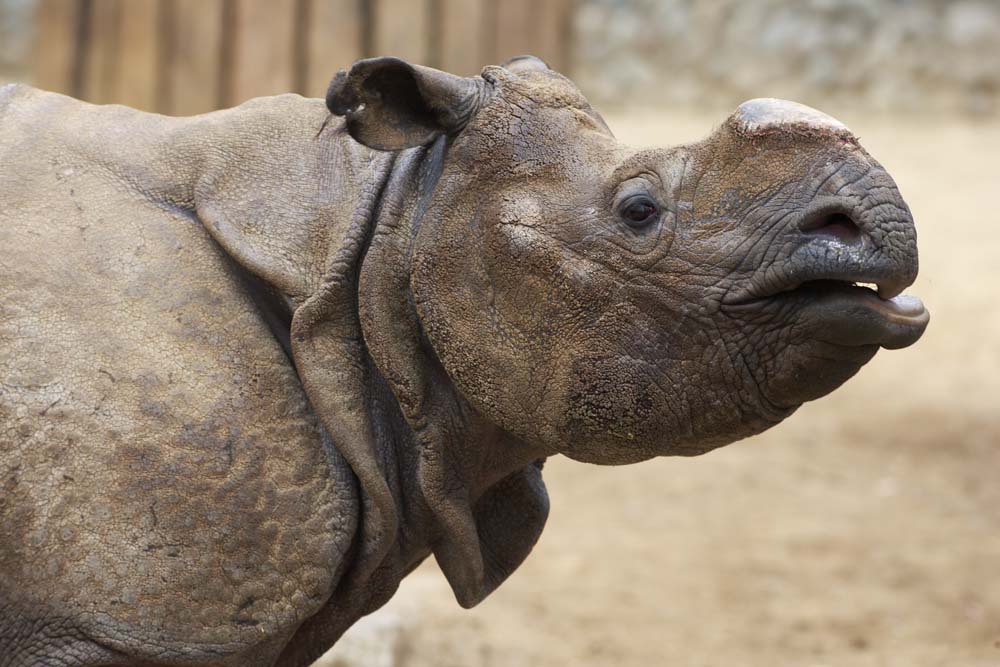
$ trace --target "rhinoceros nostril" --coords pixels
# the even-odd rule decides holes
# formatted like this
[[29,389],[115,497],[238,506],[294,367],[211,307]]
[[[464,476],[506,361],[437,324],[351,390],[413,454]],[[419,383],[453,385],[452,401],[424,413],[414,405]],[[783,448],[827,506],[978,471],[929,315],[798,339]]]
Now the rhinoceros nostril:
[[834,212],[809,216],[800,223],[800,230],[808,234],[825,235],[833,236],[846,243],[856,243],[861,239],[862,233],[856,222],[848,215],[842,212]]

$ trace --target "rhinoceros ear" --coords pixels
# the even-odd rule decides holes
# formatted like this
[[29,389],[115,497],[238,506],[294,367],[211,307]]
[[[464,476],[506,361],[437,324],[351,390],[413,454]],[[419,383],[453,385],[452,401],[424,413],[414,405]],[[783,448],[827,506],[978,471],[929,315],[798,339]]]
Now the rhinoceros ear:
[[427,67],[412,65],[395,57],[380,57],[358,61],[347,71],[338,72],[327,90],[326,103],[331,113],[346,117],[347,128],[352,137],[364,145],[381,150],[398,150],[428,143],[441,134],[458,134],[478,110],[486,95],[487,83],[481,77],[460,77]]

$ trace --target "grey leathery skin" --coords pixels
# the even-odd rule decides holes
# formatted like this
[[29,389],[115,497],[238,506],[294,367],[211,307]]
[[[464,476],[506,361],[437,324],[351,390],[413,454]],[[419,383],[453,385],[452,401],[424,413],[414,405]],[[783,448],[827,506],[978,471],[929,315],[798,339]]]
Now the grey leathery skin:
[[781,101],[751,101],[702,142],[668,149],[637,149],[620,144],[572,83],[534,58],[520,58],[467,79],[390,58],[376,58],[337,75],[324,102],[287,94],[192,118],[167,118],[115,106],[99,107],[19,85],[0,92],[0,665],[306,665],[328,648],[355,620],[386,603],[403,577],[432,554],[463,606],[476,605],[518,567],[537,540],[548,513],[541,461],[556,454],[606,465],[703,452],[764,430],[844,382],[879,350],[915,343],[929,317],[919,300],[898,295],[917,275],[916,237],[910,214],[890,177],[844,126],[813,110]]

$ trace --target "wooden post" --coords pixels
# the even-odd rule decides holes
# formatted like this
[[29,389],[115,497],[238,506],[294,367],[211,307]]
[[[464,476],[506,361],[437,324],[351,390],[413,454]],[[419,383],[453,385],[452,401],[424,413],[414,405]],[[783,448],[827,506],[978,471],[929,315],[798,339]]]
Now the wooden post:
[[492,55],[487,53],[486,34],[486,8],[487,0],[439,0],[441,4],[440,21],[441,21],[439,54],[440,62],[434,64],[439,68],[453,73],[467,76],[477,74],[489,62]]
[[308,24],[305,36],[307,40],[307,59],[303,94],[312,97],[323,97],[330,81],[337,70],[348,68],[354,61],[363,57],[363,45],[364,27],[360,3],[356,0],[311,0]]
[[164,62],[161,71],[162,83],[160,88],[158,106],[161,112],[176,115],[191,115],[210,111],[221,107],[223,78],[221,72],[224,0],[163,0],[165,4],[160,18],[166,42],[162,57]]
[[428,47],[430,30],[429,17],[429,0],[374,0],[374,55],[386,55],[397,56],[415,64],[427,64],[429,57]]
[[568,75],[571,43],[571,25],[573,6],[572,0],[540,0],[537,5],[537,15],[534,20],[535,28],[530,54],[541,57],[551,68]]
[[162,74],[159,61],[164,36],[159,25],[159,0],[127,0],[120,4],[117,76],[111,91],[111,101],[149,111],[156,110],[159,78]]
[[35,19],[36,32],[33,48],[32,79],[34,84],[41,88],[70,95],[79,96],[82,88],[82,54],[81,34],[85,29],[85,17],[82,11],[84,3],[64,0],[39,0],[36,8]]
[[92,8],[88,16],[89,28],[84,50],[83,83],[82,98],[94,103],[102,104],[112,102],[119,63],[118,52],[119,24],[121,4],[119,0],[90,0]]
[[290,92],[294,86],[293,62],[294,58],[295,5],[293,0],[235,0],[233,25],[225,28],[233,30],[232,41],[233,48],[230,98],[225,100],[226,105],[237,104],[254,97]]
[[498,64],[514,56],[530,54],[533,46],[537,43],[535,36],[537,32],[537,7],[547,0],[505,0],[497,3],[497,10],[496,21],[494,28],[496,33],[496,52],[494,56],[497,61],[493,64]]

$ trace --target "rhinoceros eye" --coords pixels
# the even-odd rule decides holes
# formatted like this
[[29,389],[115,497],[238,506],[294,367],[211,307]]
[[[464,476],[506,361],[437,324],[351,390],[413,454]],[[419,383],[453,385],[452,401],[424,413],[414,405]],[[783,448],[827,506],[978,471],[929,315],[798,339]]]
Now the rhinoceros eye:
[[656,220],[659,212],[656,204],[649,198],[645,196],[639,196],[628,199],[623,205],[621,209],[621,214],[626,224],[634,228],[642,227]]

